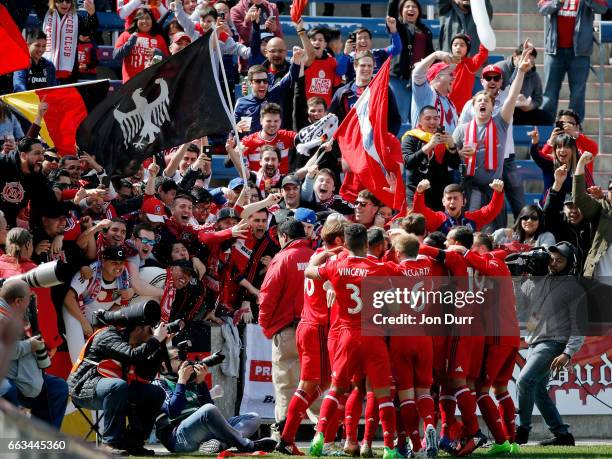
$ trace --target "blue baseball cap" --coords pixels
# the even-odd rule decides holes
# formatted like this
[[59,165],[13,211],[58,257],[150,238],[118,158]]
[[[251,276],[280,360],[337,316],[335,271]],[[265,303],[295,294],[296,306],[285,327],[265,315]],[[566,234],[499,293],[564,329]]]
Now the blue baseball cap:
[[316,224],[317,222],[316,214],[313,210],[306,208],[297,208],[294,212],[294,218],[299,221],[303,223]]
[[245,186],[245,182],[243,178],[239,177],[235,177],[229,182],[228,187],[229,189],[234,190],[239,187],[243,187]]

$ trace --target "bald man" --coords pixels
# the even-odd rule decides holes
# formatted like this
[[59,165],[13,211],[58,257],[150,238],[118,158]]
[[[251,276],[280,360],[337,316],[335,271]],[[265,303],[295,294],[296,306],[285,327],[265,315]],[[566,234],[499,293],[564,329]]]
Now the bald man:
[[[17,279],[12,281],[6,281],[0,290],[0,382],[5,375],[14,343],[20,336],[19,332],[21,328],[19,322],[19,318],[23,316],[30,296],[30,287],[24,282]],[[0,396],[3,394],[4,384],[0,384]]]
[[272,75],[273,84],[287,73],[289,69],[289,62],[287,59],[287,46],[284,40],[278,37],[274,37],[267,41],[265,49],[265,55],[266,59],[262,64],[268,71],[268,73]]

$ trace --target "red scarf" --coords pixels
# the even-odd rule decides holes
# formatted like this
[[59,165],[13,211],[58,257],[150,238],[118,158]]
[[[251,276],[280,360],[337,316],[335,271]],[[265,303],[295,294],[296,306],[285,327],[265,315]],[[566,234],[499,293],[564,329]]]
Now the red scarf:
[[266,192],[266,182],[270,182],[270,188],[274,187],[280,182],[281,176],[279,169],[277,169],[273,177],[269,177],[265,175],[263,166],[256,172],[256,186],[262,191]]
[[[498,162],[497,147],[498,139],[496,126],[492,117],[487,124],[485,131],[484,141],[485,153],[485,169],[489,171],[493,171],[497,169]],[[477,124],[474,118],[468,125],[464,144],[477,144],[476,150],[478,150],[478,143]],[[467,162],[467,176],[473,176],[475,172],[476,162],[476,152]]]
[[449,105],[449,111],[445,112],[443,103],[439,94],[436,91],[435,107],[440,117],[440,125],[446,127],[453,126],[453,119],[457,119],[456,109],[452,101],[447,96],[447,100]]
[[176,293],[176,289],[174,286],[172,275],[171,268],[167,268],[166,271],[166,280],[161,300],[161,321],[165,323],[169,322],[170,317],[171,313],[172,307]]

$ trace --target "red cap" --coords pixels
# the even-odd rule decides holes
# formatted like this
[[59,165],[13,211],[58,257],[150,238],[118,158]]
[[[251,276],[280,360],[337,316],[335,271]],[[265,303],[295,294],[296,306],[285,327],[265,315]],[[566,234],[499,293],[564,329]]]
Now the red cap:
[[164,223],[166,216],[165,206],[162,201],[154,197],[145,198],[141,210],[145,213],[147,217],[151,222],[158,223]]
[[502,75],[502,73],[501,69],[497,66],[490,64],[483,68],[482,75],[484,75],[490,73],[495,73],[499,75]]
[[183,39],[187,39],[191,44],[192,40],[190,36],[184,32],[177,32],[173,35],[172,39],[172,43],[176,43],[180,40]]
[[430,82],[442,71],[450,67],[450,64],[442,62],[438,62],[438,63],[432,65],[428,70],[426,76],[428,82]]

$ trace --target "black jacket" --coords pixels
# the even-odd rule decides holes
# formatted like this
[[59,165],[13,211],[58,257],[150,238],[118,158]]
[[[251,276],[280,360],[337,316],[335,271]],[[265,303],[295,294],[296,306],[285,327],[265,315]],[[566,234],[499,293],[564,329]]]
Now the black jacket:
[[[87,361],[83,361],[76,370],[70,374],[67,380],[71,397],[83,400],[95,399],[97,382],[102,378],[97,371],[97,365],[90,362],[99,362],[106,359],[113,359],[119,361],[125,369],[132,364],[152,371],[147,375],[153,377],[159,368],[159,357],[160,343],[157,339],[152,337],[146,342],[134,348],[128,342],[127,334],[111,325],[97,334],[93,339],[85,355]],[[151,370],[156,365],[155,372]],[[137,373],[144,376],[141,372]]]

